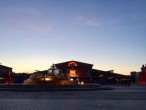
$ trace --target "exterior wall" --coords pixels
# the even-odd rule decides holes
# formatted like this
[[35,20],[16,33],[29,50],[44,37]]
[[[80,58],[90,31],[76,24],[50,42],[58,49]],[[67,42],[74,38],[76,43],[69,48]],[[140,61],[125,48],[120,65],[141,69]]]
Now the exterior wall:
[[79,69],[79,77],[90,77],[91,75],[91,69],[86,70],[88,69]]
[[144,65],[142,65],[141,71],[146,73],[146,64]]
[[12,68],[1,65],[0,66],[0,77],[4,77],[9,76],[7,75],[11,72],[12,74]]
[[12,68],[11,68],[4,66],[0,65],[0,72],[12,72]]
[[92,66],[94,65],[90,64],[84,63],[76,61],[70,61],[66,62],[57,64],[55,64],[56,67],[62,71],[65,75],[69,74],[70,70],[76,70],[77,74],[78,74],[78,78],[88,77],[92,76],[91,75]]
[[139,79],[138,83],[144,85],[146,85],[146,72],[140,72],[139,74],[139,78],[138,81]]
[[12,68],[6,66],[0,65],[0,83],[4,83],[5,82],[9,75],[10,74],[12,73]]
[[[78,76],[76,77],[70,77],[76,80],[77,79],[84,82],[91,83],[109,84],[121,83],[120,82],[120,80],[124,78],[124,79],[128,79],[124,77],[126,76],[124,75],[113,73],[113,69],[112,71],[105,71],[93,69],[92,68],[93,65],[91,64],[75,61],[70,61],[66,62],[57,64],[55,64],[56,67],[61,70],[64,74],[65,75],[69,74],[69,71],[72,70],[76,70],[78,74]],[[71,65],[74,64],[74,66]],[[129,77],[128,78],[129,80]]]
[[92,69],[92,81],[93,83],[106,84],[121,84],[123,79],[125,80],[129,80],[130,78],[130,76],[126,76],[121,74],[115,73],[112,72],[114,71],[104,71],[100,70]]
[[139,72],[138,77],[138,84],[146,85],[146,64],[144,65],[142,65],[141,72]]
[[131,82],[134,83],[138,84],[138,75],[139,73],[135,71],[134,71],[130,73],[131,75]]

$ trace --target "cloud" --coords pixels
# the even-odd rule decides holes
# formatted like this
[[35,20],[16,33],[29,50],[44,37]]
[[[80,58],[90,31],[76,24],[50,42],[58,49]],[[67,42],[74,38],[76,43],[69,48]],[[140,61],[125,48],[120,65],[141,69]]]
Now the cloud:
[[0,30],[2,27],[2,31],[1,29],[0,32],[3,31],[1,32],[8,33],[17,33],[21,32],[21,33],[26,30],[28,30],[39,34],[43,36],[47,36],[50,31],[52,31],[51,26],[50,26],[48,21],[44,20],[44,17],[39,15],[41,15],[41,12],[39,10],[31,8],[27,9],[28,8],[16,8],[12,7],[8,9],[1,11],[3,10],[0,10],[0,14],[2,17],[0,19],[1,19],[0,24],[1,22]]
[[49,32],[53,31],[52,30],[50,26],[47,22],[40,21],[36,22],[31,21],[27,20],[29,21],[26,20],[23,24],[25,28],[36,32],[44,36],[47,36]]
[[75,19],[80,23],[86,25],[98,27],[101,25],[100,22],[99,23],[96,19],[90,18],[86,18],[81,16],[77,16]]

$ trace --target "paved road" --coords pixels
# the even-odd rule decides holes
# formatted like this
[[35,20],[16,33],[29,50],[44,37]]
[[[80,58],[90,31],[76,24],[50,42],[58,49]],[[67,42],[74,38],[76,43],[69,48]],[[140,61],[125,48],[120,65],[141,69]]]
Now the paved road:
[[39,92],[26,92],[4,91],[0,91],[0,110],[145,110],[146,108],[146,86],[137,86],[135,85],[129,88],[128,87],[114,86],[114,90],[90,91],[57,91]]
[[0,100],[0,110],[146,110],[146,100],[111,100],[92,100],[74,99],[36,99],[38,100],[34,99],[3,99],[5,100]]

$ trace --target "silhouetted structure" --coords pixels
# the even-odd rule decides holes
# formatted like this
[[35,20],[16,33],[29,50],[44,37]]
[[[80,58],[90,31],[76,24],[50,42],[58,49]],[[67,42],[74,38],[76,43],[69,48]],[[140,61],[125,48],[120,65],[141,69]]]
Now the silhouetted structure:
[[28,79],[31,74],[25,73],[13,73],[12,68],[13,70],[13,68],[5,66],[0,64],[0,83],[10,84],[13,83],[23,83],[24,80]]
[[43,71],[38,71],[34,73],[26,80],[25,80],[23,84],[26,85],[41,85],[39,84],[44,85],[76,85],[80,84],[80,82],[76,80],[71,79],[69,75],[65,75],[61,72],[60,72],[58,68],[53,64],[47,72]]
[[142,65],[141,72],[139,72],[138,77],[138,83],[144,85],[146,85],[146,64],[144,65]]
[[13,83],[23,83],[23,81],[29,78],[31,74],[29,73],[13,73],[13,77],[14,79]]
[[[95,69],[92,69],[93,65],[94,64],[85,63],[77,61],[66,61],[68,62],[64,62],[56,64],[55,65],[64,76],[68,76],[69,78],[69,79],[82,82],[87,83],[92,83],[109,84],[119,84],[123,81],[125,82],[126,80],[130,80],[130,76],[126,76],[121,74],[114,73],[114,71],[112,70],[108,71],[104,71]],[[42,74],[47,74],[47,70],[43,70],[45,71],[38,71],[44,73]]]
[[[129,80],[130,82],[130,76],[128,76],[120,74],[114,73],[114,70],[106,71],[94,69],[92,69],[93,65],[94,64],[85,63],[77,61],[66,61],[68,62],[64,62],[55,64],[55,65],[59,70],[59,72],[63,74],[63,75],[68,77],[71,80],[81,82],[88,83],[92,83],[109,84],[121,84],[123,81],[124,83]],[[40,73],[43,74],[48,74],[48,70],[43,70],[45,71],[37,71],[40,75]],[[35,71],[34,75],[36,73]]]
[[79,81],[84,80],[84,82],[91,82],[92,78],[92,72],[91,74],[93,65],[91,64],[81,62],[75,61],[68,61],[66,62],[55,64],[57,68],[61,70],[64,75],[67,75],[71,78],[69,79],[77,80],[81,80]]
[[11,78],[9,77],[11,73],[12,75],[12,68],[10,67],[5,66],[0,64],[0,83],[2,83],[6,82],[6,78],[9,78],[7,77]]
[[134,83],[138,83],[138,72],[134,71],[130,73],[131,75],[131,82]]
[[[92,83],[109,84],[120,84],[122,83],[130,80],[130,76],[126,76],[121,74],[114,73],[114,70],[106,71],[96,69],[92,69],[93,65],[94,64],[85,63],[77,61],[66,61],[68,62],[64,62],[55,64],[55,65],[58,69],[60,74],[61,73],[64,77],[65,76],[69,78],[69,80],[79,81],[77,82]],[[13,73],[13,83],[24,83],[22,82],[30,77],[30,75],[31,75],[35,73],[40,73],[46,75],[48,74],[50,70],[44,70],[42,71],[35,71],[35,72],[31,74],[23,73]],[[5,79],[9,77],[9,79],[11,79],[9,73],[12,73],[12,68],[1,65],[0,66],[0,81],[1,83],[4,82]],[[56,71],[55,68],[54,70]]]

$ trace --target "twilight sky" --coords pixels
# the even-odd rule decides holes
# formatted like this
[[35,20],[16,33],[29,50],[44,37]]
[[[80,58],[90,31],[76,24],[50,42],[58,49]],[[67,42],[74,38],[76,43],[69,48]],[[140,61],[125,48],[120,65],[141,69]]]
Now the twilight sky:
[[14,72],[33,72],[36,70],[44,70],[49,68],[52,63],[59,63],[67,61],[74,60],[87,63],[94,64],[93,68],[106,71],[114,69],[114,73],[126,74],[130,74],[131,71],[140,71],[141,64],[146,64],[146,0],[0,0],[0,63],[7,66],[12,67]]

